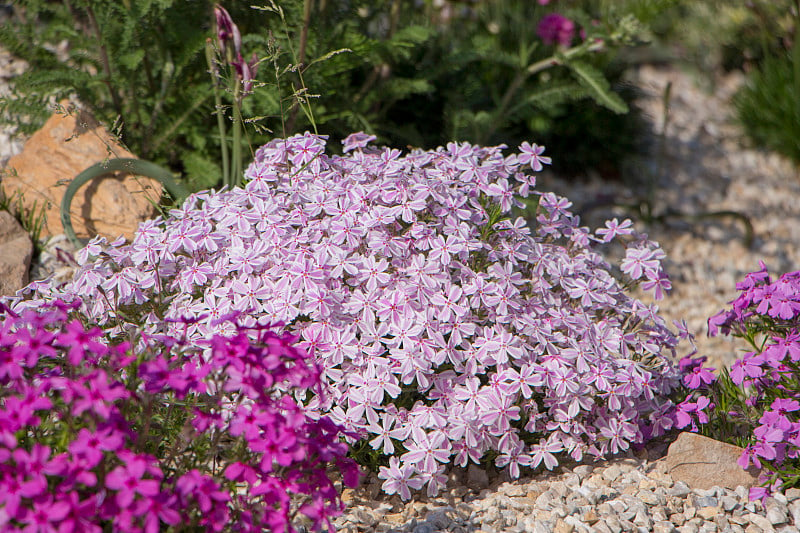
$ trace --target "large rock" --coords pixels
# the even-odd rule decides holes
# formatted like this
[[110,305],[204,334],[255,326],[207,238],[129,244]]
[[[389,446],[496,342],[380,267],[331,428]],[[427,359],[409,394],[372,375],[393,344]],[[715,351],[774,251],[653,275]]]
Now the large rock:
[[28,273],[33,251],[33,244],[29,236],[16,219],[8,211],[0,211],[0,296],[11,296],[28,284]]
[[736,463],[743,451],[740,447],[725,443],[692,432],[683,432],[678,436],[677,440],[670,445],[666,458],[667,470],[675,481],[682,481],[694,489],[709,489],[714,486],[725,487],[733,489],[740,485],[748,488],[757,484],[758,470],[751,466],[746,472]]
[[[62,198],[69,182],[81,172],[94,164],[110,158],[131,158],[135,156],[120,146],[114,138],[87,112],[79,109],[65,101],[61,104],[64,109],[51,116],[43,127],[26,142],[23,151],[10,159],[2,178],[2,190],[9,198],[21,193],[25,209],[45,207],[46,216],[42,236],[48,236],[63,233],[59,212]],[[152,179],[121,173],[116,173],[94,179],[79,189],[71,204],[72,223],[78,237],[91,238],[98,234],[113,239],[123,235],[131,239],[139,223],[153,216],[162,191],[160,183]]]

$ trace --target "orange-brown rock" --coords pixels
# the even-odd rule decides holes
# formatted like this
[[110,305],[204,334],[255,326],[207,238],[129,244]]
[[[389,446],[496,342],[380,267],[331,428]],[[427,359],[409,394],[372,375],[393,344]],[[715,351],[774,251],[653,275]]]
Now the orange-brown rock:
[[664,460],[666,461],[668,472],[675,481],[684,481],[691,489],[709,489],[714,486],[725,487],[733,489],[740,485],[748,488],[757,484],[758,470],[751,465],[750,469],[744,470],[737,464],[737,460],[743,452],[742,448],[715,440],[695,433],[685,432],[679,434],[677,440],[670,445],[668,453]]
[[28,283],[28,273],[33,251],[33,244],[27,233],[17,221],[12,214],[6,211],[0,211],[0,296],[12,296]]
[[[60,204],[69,182],[81,172],[96,163],[112,158],[130,158],[135,156],[119,145],[112,135],[87,112],[79,109],[65,101],[61,103],[61,108],[49,118],[45,125],[26,142],[22,152],[10,159],[2,175],[2,189],[8,198],[21,193],[25,208],[30,209],[35,205],[45,207],[46,216],[42,237],[63,233],[60,217]],[[98,234],[114,240],[121,235],[131,239],[140,222],[152,217],[161,194],[161,185],[153,179],[118,172],[95,178],[79,189],[71,204],[72,223],[78,237],[90,238]]]

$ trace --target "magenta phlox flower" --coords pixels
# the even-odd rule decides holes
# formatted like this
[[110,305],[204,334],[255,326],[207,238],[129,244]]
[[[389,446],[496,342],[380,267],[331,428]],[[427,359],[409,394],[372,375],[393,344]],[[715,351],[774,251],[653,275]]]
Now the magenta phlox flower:
[[76,386],[72,390],[76,397],[72,405],[72,415],[77,416],[88,410],[94,413],[103,419],[108,419],[114,409],[114,401],[121,399],[128,398],[130,394],[120,382],[109,382],[108,374],[101,370],[96,370],[89,375],[82,385]]
[[141,456],[129,457],[126,464],[115,467],[105,478],[105,487],[116,492],[116,502],[121,509],[128,509],[134,501],[137,494],[142,497],[155,497],[159,492],[159,481],[155,479],[148,479],[144,478],[147,471],[148,458]]
[[696,412],[697,408],[697,402],[691,402],[687,401],[682,402],[676,406],[675,417],[675,426],[680,429],[692,424],[691,430],[696,433],[697,427],[691,414]]
[[784,434],[778,427],[765,425],[761,425],[754,430],[753,434],[756,439],[756,442],[753,447],[756,454],[760,457],[767,460],[771,460],[776,458],[776,449],[775,445],[783,440]]
[[741,359],[737,359],[731,366],[730,374],[731,378],[735,384],[740,385],[744,383],[746,379],[750,379],[757,378],[763,375],[764,371],[761,365],[764,363],[763,358],[753,352],[749,352]]
[[96,524],[98,507],[100,507],[98,499],[96,495],[89,496],[84,499],[76,491],[72,491],[65,494],[59,494],[59,499],[68,506],[68,512],[61,520],[57,529],[59,533],[77,533],[81,532],[92,533],[102,533],[102,528]]
[[109,349],[107,345],[98,339],[102,332],[101,328],[95,327],[87,331],[79,320],[76,319],[69,322],[64,326],[63,330],[54,341],[55,344],[68,349],[67,361],[74,366],[79,365],[84,359],[88,353],[93,361],[97,361],[108,353]]
[[230,495],[225,492],[220,490],[218,483],[208,476],[203,474],[195,468],[180,477],[176,482],[176,487],[181,497],[187,500],[192,499],[196,501],[200,509],[204,513],[208,513],[214,508],[230,500]]
[[40,358],[47,358],[54,357],[57,353],[56,348],[52,345],[57,335],[44,329],[38,329],[33,332],[29,329],[25,328],[20,328],[15,333],[14,339],[16,342],[11,349],[11,359],[17,361],[22,361],[24,365],[30,368],[36,365]]
[[90,469],[99,464],[104,455],[104,452],[114,452],[120,450],[123,444],[123,439],[121,435],[110,428],[106,428],[92,431],[87,428],[82,428],[78,433],[77,438],[69,445],[69,449],[73,456],[80,457],[84,457],[87,461],[87,465]]
[[133,514],[143,517],[144,525],[143,529],[144,533],[157,533],[161,530],[161,523],[173,526],[179,525],[182,517],[177,509],[178,505],[177,496],[173,494],[161,493],[155,497],[139,500],[136,503],[137,507]]
[[774,358],[779,361],[783,361],[788,355],[791,362],[795,363],[800,360],[800,332],[793,330],[782,336],[777,336],[772,338],[772,343],[769,347],[770,352],[774,353]]
[[714,369],[700,365],[696,365],[683,377],[684,384],[691,389],[697,389],[705,385],[709,385],[716,380],[716,376],[712,373]]
[[708,319],[708,332],[709,336],[716,336],[721,331],[726,334],[730,332],[732,324],[733,324],[735,317],[733,312],[722,311],[714,315]]
[[36,397],[31,394],[25,394],[25,397],[12,396],[6,397],[0,405],[5,409],[0,410],[0,430],[4,430],[10,433],[14,433],[26,426],[36,427],[40,425],[41,421],[40,417],[36,413],[37,410],[46,409],[52,406],[52,402],[48,398],[42,397]]
[[69,514],[70,508],[67,502],[57,501],[51,496],[44,499],[34,500],[32,509],[21,517],[20,521],[27,526],[22,530],[40,533],[57,533],[61,530],[57,525]]
[[770,406],[771,409],[781,415],[800,410],[800,401],[794,399],[780,398],[776,398]]
[[770,497],[772,493],[768,487],[758,486],[754,486],[749,489],[748,493],[748,497],[750,501],[754,501],[758,500],[761,501],[762,505],[766,503],[766,499]]
[[[766,426],[773,426],[781,430],[785,435],[789,435],[794,428],[794,423],[789,420],[786,416],[786,412],[781,412],[781,410],[766,410],[759,419],[759,424]],[[776,399],[773,403],[774,405],[782,399]]]

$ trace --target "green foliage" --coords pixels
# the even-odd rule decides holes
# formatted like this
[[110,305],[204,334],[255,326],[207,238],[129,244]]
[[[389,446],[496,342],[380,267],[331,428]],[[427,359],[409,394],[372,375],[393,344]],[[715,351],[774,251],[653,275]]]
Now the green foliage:
[[[0,43],[30,64],[30,68],[15,80],[11,97],[0,100],[0,110],[5,118],[15,120],[23,133],[37,129],[51,110],[49,102],[75,94],[108,128],[117,123],[121,142],[140,157],[175,166],[180,160],[180,148],[186,146],[190,131],[203,125],[202,107],[208,108],[209,89],[200,54],[209,30],[207,3],[170,0],[123,2],[83,0],[68,3],[29,1],[20,1],[13,21],[0,29]],[[52,44],[68,41],[65,57],[57,57]]]
[[737,93],[734,100],[739,120],[743,125],[748,136],[758,145],[779,152],[800,164],[800,93],[794,89],[800,80],[796,78],[794,61],[791,55],[786,53],[776,57],[766,58],[758,70],[751,72],[747,83]]
[[[13,23],[0,27],[0,43],[32,66],[16,80],[13,95],[0,101],[0,116],[19,123],[22,133],[35,131],[49,114],[50,101],[75,94],[109,128],[116,123],[122,142],[135,154],[184,175],[193,190],[218,184],[229,165],[220,161],[223,146],[235,142],[230,153],[249,158],[252,148],[273,138],[312,129],[338,139],[359,130],[378,135],[380,142],[396,146],[434,147],[455,140],[484,144],[519,143],[571,121],[589,125],[564,145],[596,146],[585,157],[551,155],[580,169],[608,160],[604,153],[622,153],[634,146],[631,137],[605,135],[608,122],[627,124],[614,130],[634,134],[637,123],[618,84],[623,69],[614,60],[616,50],[647,39],[646,25],[676,0],[567,0],[546,7],[530,0],[483,0],[475,2],[416,3],[411,0],[264,0],[257,7],[244,0],[222,2],[241,32],[243,57],[258,56],[258,74],[253,92],[240,102],[244,125],[237,124],[231,71],[220,70],[217,80],[211,77],[204,48],[214,33],[213,4],[210,0],[77,0],[71,3],[20,0]],[[562,49],[542,43],[535,30],[541,17],[556,10],[574,20],[587,39],[576,37],[572,48]],[[67,41],[66,57],[58,57],[52,44]]]
[[[751,140],[757,145],[780,153],[800,164],[800,97],[800,42],[797,31],[800,26],[800,3],[794,2],[794,10],[787,10],[789,23],[784,32],[775,36],[772,32],[775,22],[769,17],[775,6],[756,2],[751,6],[754,16],[760,21],[762,58],[748,76],[748,81],[735,95],[734,102],[739,120]],[[779,20],[788,20],[786,15]]]
[[713,72],[721,68],[727,71],[751,67],[769,56],[785,50],[794,26],[792,11],[797,9],[796,0],[675,0],[672,7],[664,12],[664,16],[652,21],[652,29],[658,41],[670,43],[679,57],[703,73]]

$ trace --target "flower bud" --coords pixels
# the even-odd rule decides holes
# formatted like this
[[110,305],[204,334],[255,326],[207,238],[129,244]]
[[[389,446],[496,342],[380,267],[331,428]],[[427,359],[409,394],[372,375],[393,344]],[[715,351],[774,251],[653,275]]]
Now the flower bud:
[[233,57],[240,57],[241,41],[241,36],[238,27],[234,23],[228,11],[216,3],[214,10],[218,41],[221,49],[225,50],[228,46],[228,42],[233,41]]

